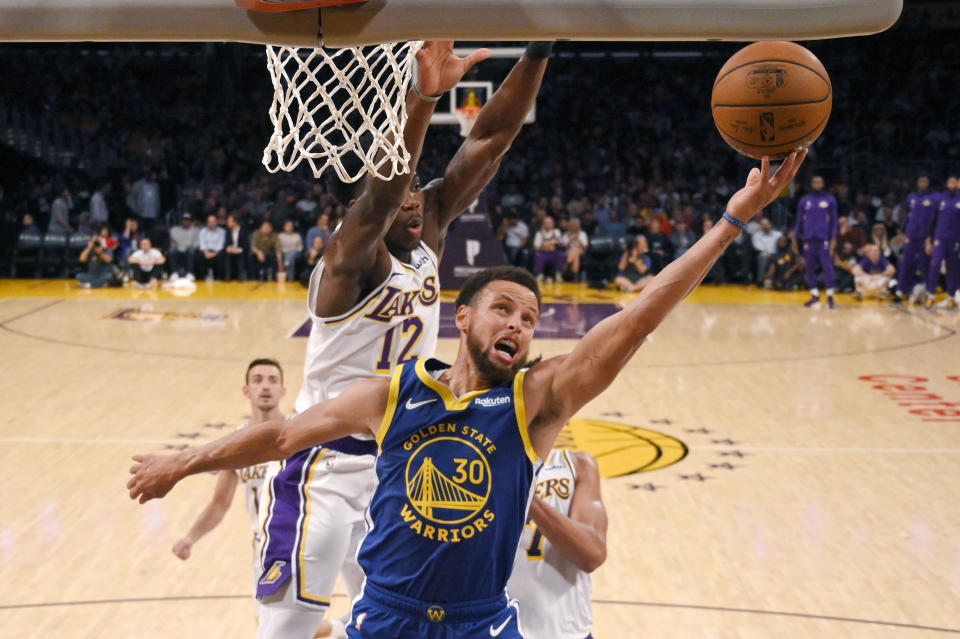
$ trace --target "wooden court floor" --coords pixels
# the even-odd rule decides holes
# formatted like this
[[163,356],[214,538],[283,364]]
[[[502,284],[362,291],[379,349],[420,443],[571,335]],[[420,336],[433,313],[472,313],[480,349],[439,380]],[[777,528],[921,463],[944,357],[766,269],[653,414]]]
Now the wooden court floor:
[[[698,290],[652,337],[609,391],[586,408],[562,441],[600,457],[610,523],[608,561],[594,574],[595,637],[600,638],[906,638],[960,635],[960,410],[960,342],[960,316],[844,300],[836,311],[803,309],[801,296],[732,288]],[[256,356],[274,356],[285,365],[288,394],[281,406],[291,411],[301,378],[305,339],[291,336],[306,318],[303,288],[205,283],[190,297],[130,290],[80,291],[67,281],[0,281],[0,469],[0,638],[198,639],[254,636],[250,535],[239,497],[221,527],[195,546],[192,559],[182,563],[169,551],[210,496],[214,476],[191,477],[163,500],[140,507],[127,499],[124,487],[130,455],[199,444],[242,422],[247,406],[240,392],[246,363]],[[583,329],[586,305],[617,302],[618,294],[547,287]],[[545,356],[569,350],[570,339],[539,340]],[[451,357],[456,343],[443,339],[439,356]],[[348,607],[341,595],[332,609],[337,615]]]

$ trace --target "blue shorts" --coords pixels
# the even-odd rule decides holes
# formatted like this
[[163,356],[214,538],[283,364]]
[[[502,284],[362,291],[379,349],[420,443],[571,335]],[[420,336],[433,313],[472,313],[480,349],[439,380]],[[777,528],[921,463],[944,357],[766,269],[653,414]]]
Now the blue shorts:
[[363,594],[353,606],[351,613],[351,620],[346,629],[349,639],[482,639],[523,639],[518,620],[518,609],[516,601],[508,601],[504,593],[489,599],[448,604],[433,604],[406,597],[378,587],[368,582],[364,586]]

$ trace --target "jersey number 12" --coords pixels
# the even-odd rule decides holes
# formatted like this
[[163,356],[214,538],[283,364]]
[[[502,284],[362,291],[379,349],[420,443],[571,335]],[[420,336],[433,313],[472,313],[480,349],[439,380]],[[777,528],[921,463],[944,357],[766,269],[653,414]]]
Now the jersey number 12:
[[391,358],[395,336],[398,332],[400,340],[406,337],[407,341],[400,351],[396,363],[397,365],[405,363],[413,359],[411,352],[421,337],[423,330],[422,320],[417,316],[409,316],[403,322],[392,329],[385,334],[381,354],[376,366],[376,373],[390,373],[394,363]]

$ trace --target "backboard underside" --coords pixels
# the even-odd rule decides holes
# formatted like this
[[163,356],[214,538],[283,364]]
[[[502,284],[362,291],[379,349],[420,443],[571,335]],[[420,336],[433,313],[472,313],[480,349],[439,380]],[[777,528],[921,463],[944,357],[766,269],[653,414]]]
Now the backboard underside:
[[712,40],[749,41],[768,39],[807,40],[871,34],[890,28],[900,15],[903,0],[675,0],[620,0],[599,2],[580,0],[374,0],[353,4],[278,13],[243,10],[231,0],[37,0],[27,5],[23,0],[0,0],[0,41],[39,42],[66,41],[227,41],[314,47],[322,41],[325,46],[340,47],[393,41],[431,39],[519,41],[560,39],[590,41]]

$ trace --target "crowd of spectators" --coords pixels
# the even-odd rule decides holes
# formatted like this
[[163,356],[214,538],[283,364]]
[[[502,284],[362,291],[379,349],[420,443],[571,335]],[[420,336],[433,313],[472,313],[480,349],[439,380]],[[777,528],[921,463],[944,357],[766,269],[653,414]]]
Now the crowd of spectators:
[[[17,237],[29,222],[40,230],[115,239],[115,249],[104,240],[102,264],[136,282],[149,262],[147,285],[158,276],[227,279],[303,279],[344,210],[306,169],[271,175],[260,166],[261,148],[270,135],[265,111],[273,95],[260,47],[239,44],[5,45],[0,50],[0,127],[34,120],[33,131],[47,131],[50,144],[71,140],[78,156],[69,166],[49,165],[1,149],[0,208],[4,223],[2,260],[9,261]],[[537,122],[524,128],[483,199],[510,262],[524,265],[543,278],[582,280],[636,290],[710,228],[752,164],[729,149],[714,130],[709,111],[709,92],[716,70],[739,45],[716,43],[593,45],[565,43],[557,47],[537,104]],[[856,254],[869,237],[889,259],[898,253],[898,213],[920,170],[941,182],[960,162],[960,132],[948,124],[959,105],[960,58],[953,29],[933,30],[929,20],[910,21],[910,11],[896,28],[878,36],[807,43],[831,71],[835,98],[830,124],[808,160],[796,190],[771,206],[727,252],[706,279],[787,289],[804,286],[802,265],[791,237],[796,203],[814,172],[825,176]],[[418,171],[423,184],[440,175],[461,141],[454,127],[436,126],[429,131]],[[505,75],[513,61],[492,59],[484,63],[487,73]],[[837,260],[851,259],[846,241],[837,241]],[[911,57],[897,54],[909,42]]]

